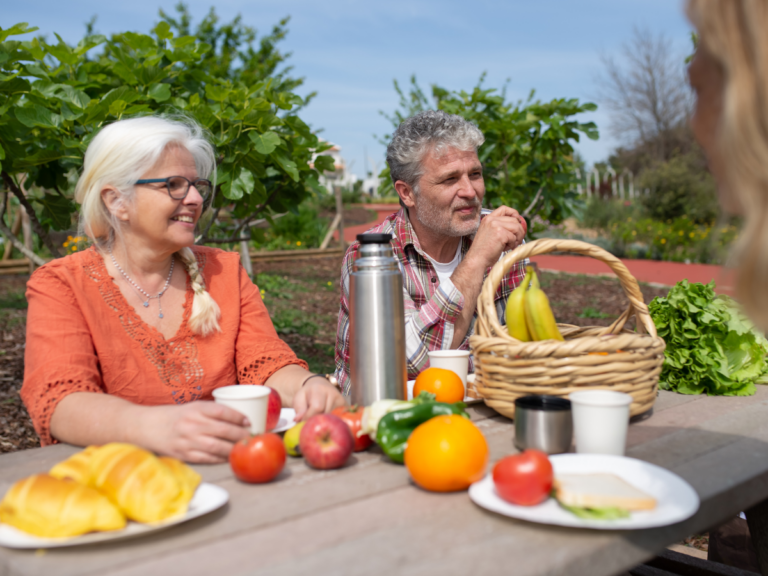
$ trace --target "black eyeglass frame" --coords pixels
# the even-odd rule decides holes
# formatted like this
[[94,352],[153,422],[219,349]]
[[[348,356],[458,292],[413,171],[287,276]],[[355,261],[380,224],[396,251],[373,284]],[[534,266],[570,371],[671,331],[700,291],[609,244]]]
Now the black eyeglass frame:
[[[210,192],[206,195],[201,194],[204,204],[211,198],[213,190],[213,185],[211,181],[203,178],[198,178],[192,181],[183,176],[170,176],[166,178],[146,179],[137,180],[134,184],[165,183],[167,192],[172,199],[177,200],[184,200],[188,194],[190,189],[193,185],[197,188],[197,183],[200,182],[207,183]],[[187,189],[181,197],[174,197],[170,188],[170,180],[171,180],[177,178],[181,178],[187,182]]]

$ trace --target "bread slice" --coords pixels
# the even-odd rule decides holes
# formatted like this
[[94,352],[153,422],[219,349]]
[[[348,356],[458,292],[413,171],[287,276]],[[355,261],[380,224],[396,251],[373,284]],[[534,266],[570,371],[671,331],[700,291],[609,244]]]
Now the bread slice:
[[614,474],[596,473],[594,474],[560,474],[555,477],[554,484],[555,496],[563,505],[584,508],[605,508],[614,507],[630,511],[651,510],[656,507],[656,500]]

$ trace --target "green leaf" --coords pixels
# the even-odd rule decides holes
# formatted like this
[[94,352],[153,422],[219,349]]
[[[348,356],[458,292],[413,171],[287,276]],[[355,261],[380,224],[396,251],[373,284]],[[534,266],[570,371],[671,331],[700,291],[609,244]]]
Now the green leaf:
[[24,158],[18,159],[16,163],[16,168],[21,169],[26,169],[54,162],[62,158],[67,155],[65,150],[60,148],[55,150],[45,149],[39,150],[33,154]]
[[0,147],[0,160],[6,159],[5,158],[5,152],[1,144]]
[[61,86],[63,92],[62,99],[63,99],[81,109],[85,109],[90,101],[90,97],[84,92],[66,84]]
[[329,155],[320,155],[315,158],[314,163],[314,168],[321,173],[335,170],[335,166],[333,157]]
[[169,99],[171,96],[170,86],[165,83],[159,83],[151,85],[148,91],[148,95],[157,102],[163,102]]
[[255,150],[262,154],[267,155],[271,154],[282,141],[278,134],[273,131],[268,131],[262,134],[252,131],[247,134],[253,143]]
[[561,507],[582,519],[589,520],[599,520],[608,521],[625,518],[628,518],[630,515],[629,511],[616,507],[592,508],[568,506],[560,502],[558,502]]
[[275,159],[280,166],[295,182],[299,182],[299,176],[298,169],[296,163],[288,158],[285,154],[277,150],[271,154],[271,157]]
[[122,40],[131,48],[135,50],[149,50],[155,47],[156,45],[155,41],[150,36],[129,32],[122,33]]
[[219,102],[223,102],[227,98],[229,91],[222,87],[211,83],[207,83],[205,87],[205,92],[207,97],[211,99]]
[[15,109],[16,118],[23,124],[28,127],[32,128],[36,127],[57,129],[61,123],[61,117],[48,109],[36,104],[34,105]]
[[68,199],[57,194],[50,194],[46,193],[43,197],[35,200],[43,207],[41,218],[41,223],[56,230],[67,230],[72,226],[71,215],[75,209],[73,203]]
[[250,194],[254,186],[254,178],[250,171],[242,168],[238,171],[238,176],[232,181],[227,183],[227,185],[222,187],[225,196],[231,200],[240,200],[245,194]]
[[27,22],[21,22],[23,23],[18,23],[4,30],[0,27],[0,42],[4,41],[9,37],[15,35],[19,35],[26,34],[37,31],[40,28],[36,27],[29,28]]
[[153,31],[159,40],[165,40],[173,38],[174,35],[172,31],[169,23],[165,21],[161,21],[153,30]]

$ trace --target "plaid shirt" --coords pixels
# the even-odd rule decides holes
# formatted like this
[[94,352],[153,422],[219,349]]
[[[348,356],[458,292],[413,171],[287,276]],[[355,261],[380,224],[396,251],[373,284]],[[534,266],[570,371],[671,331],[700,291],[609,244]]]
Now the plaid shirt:
[[[440,282],[433,265],[422,250],[418,239],[404,210],[400,209],[367,233],[390,233],[393,237],[391,242],[395,256],[399,261],[403,278],[405,313],[406,350],[408,378],[413,379],[429,365],[427,352],[433,350],[450,349],[454,334],[454,325],[465,305],[464,297],[450,279]],[[342,266],[341,283],[342,287],[336,346],[336,376],[345,395],[350,395],[349,362],[349,278],[360,246],[357,242],[348,247]],[[500,321],[505,325],[505,309],[507,298],[511,292],[524,279],[526,260],[515,264],[501,282],[495,296],[495,304]],[[469,350],[469,337],[473,332],[476,317],[476,312],[459,349]],[[462,261],[473,242],[468,237],[462,237],[461,255]],[[488,268],[485,273],[486,278],[492,268]]]

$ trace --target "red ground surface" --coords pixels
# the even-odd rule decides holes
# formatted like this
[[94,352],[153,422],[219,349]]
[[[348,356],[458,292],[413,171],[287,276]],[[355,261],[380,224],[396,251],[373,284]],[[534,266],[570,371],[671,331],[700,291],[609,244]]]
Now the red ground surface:
[[[734,278],[733,271],[719,266],[699,264],[688,264],[660,261],[621,259],[633,275],[639,282],[653,283],[667,286],[671,286],[683,279],[687,279],[691,282],[707,283],[714,280],[716,284],[715,292],[732,295],[734,291]],[[614,275],[610,269],[605,263],[588,257],[564,255],[541,255],[531,259],[538,264],[540,269],[562,272],[595,275]]]
[[[733,295],[735,282],[733,271],[719,266],[700,264],[690,264],[645,260],[622,259],[622,261],[637,280],[641,282],[672,286],[681,280],[686,279],[691,282],[708,283],[714,279],[717,293]],[[544,255],[531,258],[543,270],[580,274],[614,276],[609,267],[601,261],[586,257],[565,255]],[[347,242],[354,242],[357,235],[364,232],[382,221],[399,208],[397,204],[365,205],[365,209],[377,211],[377,217],[375,221],[359,225],[346,227],[344,235]]]

